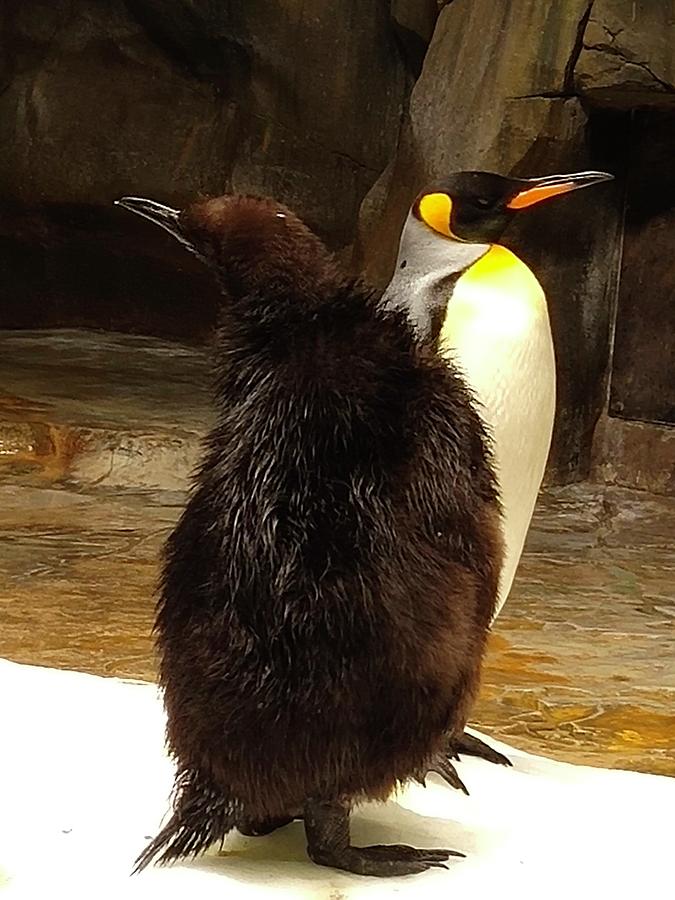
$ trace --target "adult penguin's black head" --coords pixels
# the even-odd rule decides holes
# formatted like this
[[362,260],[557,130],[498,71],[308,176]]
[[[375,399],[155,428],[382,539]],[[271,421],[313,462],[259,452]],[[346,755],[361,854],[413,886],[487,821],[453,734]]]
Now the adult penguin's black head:
[[611,180],[613,176],[603,172],[590,171],[525,179],[507,177],[487,172],[468,171],[454,174],[444,181],[420,194],[413,205],[411,212],[413,216],[437,234],[462,242],[484,244],[498,240],[513,217],[519,213],[543,201],[602,181]]

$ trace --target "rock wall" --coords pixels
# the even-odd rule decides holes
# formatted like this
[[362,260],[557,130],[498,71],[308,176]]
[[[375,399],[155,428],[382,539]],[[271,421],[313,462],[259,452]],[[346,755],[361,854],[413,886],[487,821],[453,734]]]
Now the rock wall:
[[652,107],[662,108],[675,105],[675,4],[670,0],[594,0],[588,3],[587,22],[581,37],[580,52],[574,67],[573,82],[575,90],[595,103],[621,108]]
[[[290,205],[337,249],[351,242],[360,202],[394,151],[415,62],[431,32],[436,11],[427,0],[397,0],[392,11],[380,0],[340,3],[329,0],[256,0],[244,3],[213,3],[208,0],[4,0],[0,14],[0,194],[2,198],[0,266],[12,288],[2,305],[0,325],[87,324],[166,331],[179,335],[211,320],[213,298],[196,267],[110,204],[124,193],[141,194],[178,206],[198,192],[249,191],[273,194]],[[185,300],[186,288],[205,300]],[[176,269],[187,279],[176,285]]]

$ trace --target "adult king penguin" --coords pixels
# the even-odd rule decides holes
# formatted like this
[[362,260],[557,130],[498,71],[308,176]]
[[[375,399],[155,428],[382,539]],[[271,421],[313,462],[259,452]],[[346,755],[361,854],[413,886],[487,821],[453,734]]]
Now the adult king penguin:
[[463,372],[491,434],[503,512],[505,555],[495,616],[508,596],[522,551],[549,453],[554,419],[556,384],[554,349],[544,291],[530,269],[508,249],[496,243],[514,215],[545,200],[613,178],[607,173],[593,171],[528,179],[511,178],[485,172],[462,172],[416,197],[403,228],[395,273],[383,297],[384,306],[406,311],[419,336],[434,343],[445,357],[454,361]]

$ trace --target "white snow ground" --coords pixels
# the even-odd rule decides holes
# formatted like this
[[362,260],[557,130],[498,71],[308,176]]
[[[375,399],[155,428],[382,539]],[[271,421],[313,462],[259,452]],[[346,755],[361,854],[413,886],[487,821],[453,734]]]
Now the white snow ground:
[[463,850],[467,859],[450,859],[447,869],[399,879],[363,878],[312,865],[306,857],[301,822],[264,838],[228,837],[222,856],[215,850],[195,862],[129,877],[131,864],[166,812],[173,771],[163,749],[164,714],[155,686],[0,661],[0,899],[5,900],[106,900],[112,898],[223,900],[279,898],[339,900],[388,897],[463,898],[577,898],[675,897],[673,858],[675,854],[675,779],[623,771],[568,765],[528,754],[491,741],[513,759],[513,770],[465,757],[458,768],[471,793],[468,798],[431,776],[427,789],[415,785],[387,804],[363,806],[353,817],[353,841],[360,844],[398,842]]

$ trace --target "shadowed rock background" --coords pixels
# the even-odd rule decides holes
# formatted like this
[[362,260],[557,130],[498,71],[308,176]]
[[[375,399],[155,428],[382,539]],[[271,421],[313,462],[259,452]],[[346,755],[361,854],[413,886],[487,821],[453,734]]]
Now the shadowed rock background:
[[675,3],[667,0],[576,0],[553,4],[524,0],[496,4],[490,0],[395,0],[210,2],[206,0],[4,0],[0,10],[0,328],[92,327],[203,341],[214,322],[217,298],[199,267],[162,234],[110,206],[122,194],[140,194],[178,206],[199,192],[249,191],[272,194],[295,209],[338,253],[380,287],[389,276],[405,211],[422,184],[460,168],[481,168],[529,176],[582,168],[605,168],[617,175],[616,183],[537,208],[506,240],[536,271],[548,295],[559,366],[559,412],[549,473],[550,481],[571,481],[595,474],[603,479],[669,493],[674,491],[672,426],[675,416],[672,248],[675,235]]

